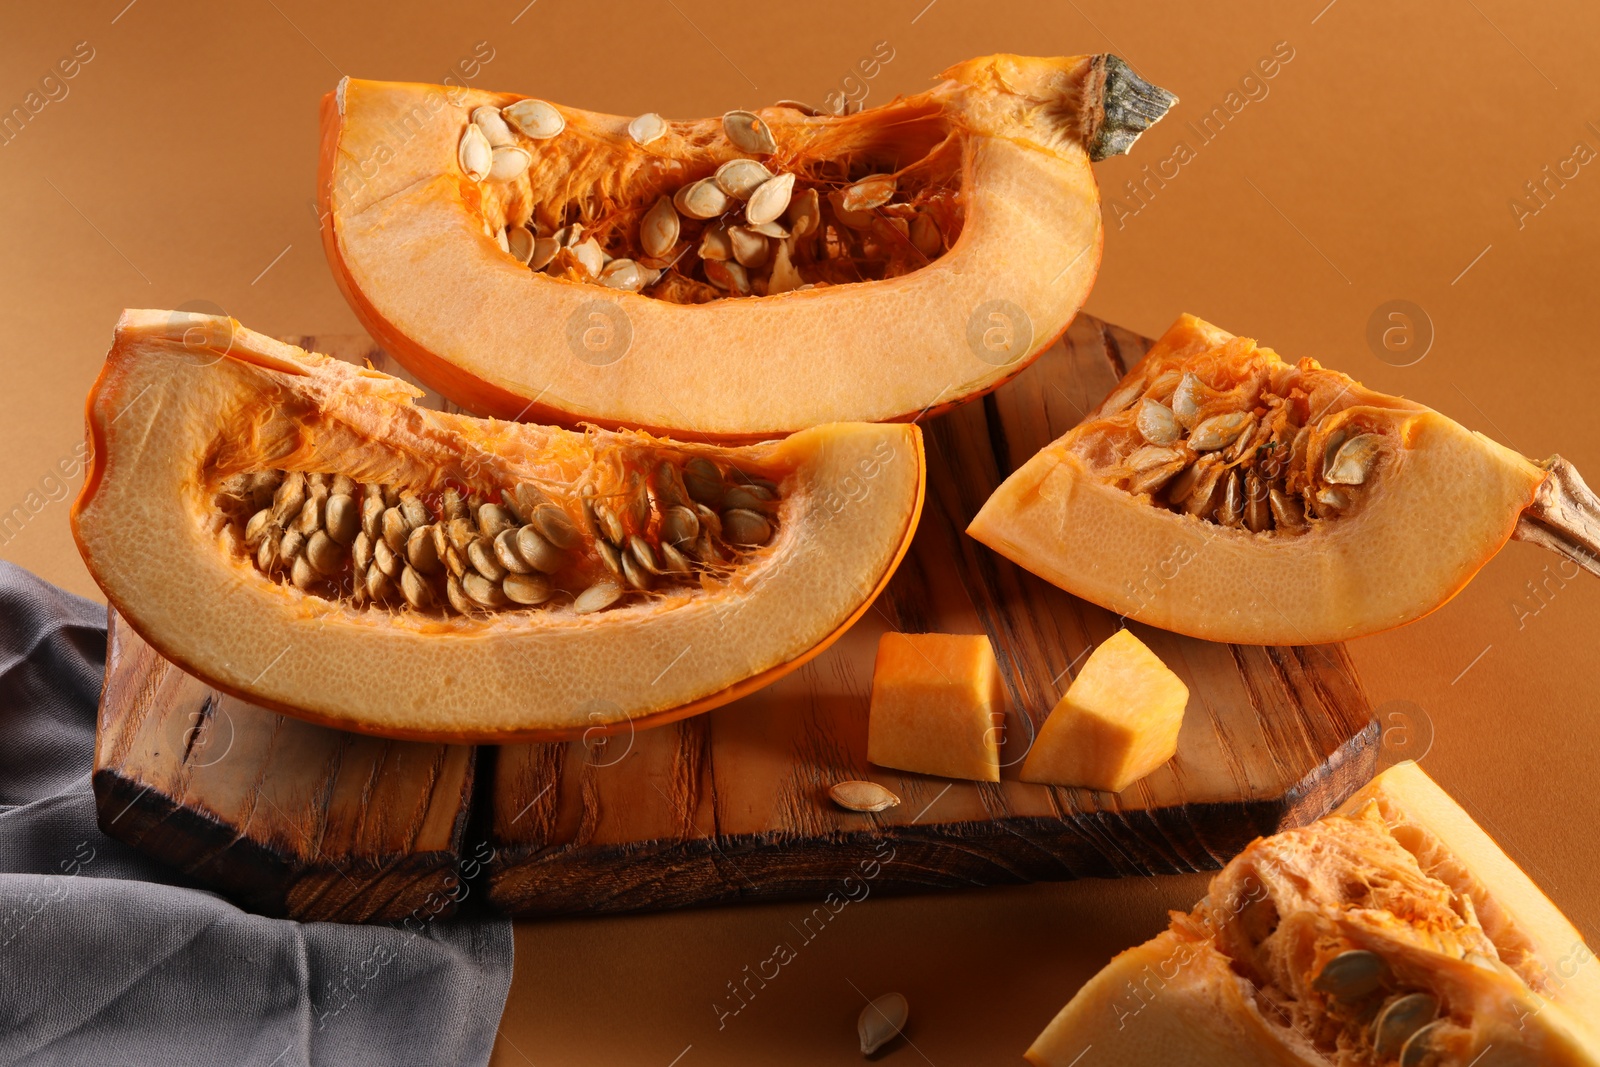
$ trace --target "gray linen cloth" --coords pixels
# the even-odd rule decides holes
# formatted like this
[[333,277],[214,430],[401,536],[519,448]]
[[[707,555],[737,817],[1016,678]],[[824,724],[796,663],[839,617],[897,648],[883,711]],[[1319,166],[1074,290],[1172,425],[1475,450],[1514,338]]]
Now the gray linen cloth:
[[358,1065],[449,1067],[487,1063],[510,983],[513,950],[510,922],[491,918],[431,922],[419,929],[284,921],[249,914],[99,832],[90,784],[96,708],[106,652],[105,609],[0,561],[0,1064],[127,1067]]

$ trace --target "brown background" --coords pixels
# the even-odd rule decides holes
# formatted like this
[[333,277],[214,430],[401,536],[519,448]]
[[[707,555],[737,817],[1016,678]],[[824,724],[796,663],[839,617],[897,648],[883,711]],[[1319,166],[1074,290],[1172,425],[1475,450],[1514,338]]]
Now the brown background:
[[[17,535],[0,534],[0,554],[70,589],[97,595],[73,548],[51,471],[81,440],[81,406],[120,308],[208,302],[272,334],[356,331],[318,248],[313,199],[317,102],[341,74],[440,82],[484,40],[494,55],[472,83],[532,93],[599,110],[689,117],[791,97],[821,103],[884,40],[895,53],[867,84],[869,105],[924,86],[943,67],[977,53],[1116,51],[1183,101],[1127,158],[1099,167],[1109,206],[1105,260],[1089,311],[1153,335],[1183,309],[1432,405],[1536,458],[1556,451],[1600,473],[1593,321],[1600,221],[1600,160],[1533,201],[1523,186],[1549,166],[1600,151],[1600,10],[1592,2],[1263,0],[1216,5],[1079,0],[975,4],[956,0],[747,5],[681,0],[612,5],[545,0],[466,5],[245,0],[235,4],[99,1],[72,5],[9,5],[0,25],[0,111],[10,111],[82,40],[94,56],[0,152],[0,359],[0,512],[38,492],[45,505]],[[1010,1063],[1079,984],[1118,949],[1148,936],[1204,890],[1198,876],[1006,889],[852,905],[720,1031],[712,1004],[783,939],[804,907],[777,905],[519,927],[517,973],[496,1064],[855,1063],[853,1022],[866,996],[899,989],[911,999],[911,1041],[889,1052],[892,1063]],[[1402,631],[1354,643],[1351,652],[1375,701],[1417,725],[1391,743],[1426,756],[1425,764],[1543,884],[1594,944],[1599,943],[1597,740],[1595,638],[1600,586],[1532,547],[1513,544],[1447,609]],[[1436,337],[1416,364],[1367,342],[1374,310],[1396,298],[1420,305]],[[1294,55],[1209,141],[1187,126],[1220,105],[1281,41]],[[1193,156],[1139,203],[1123,187],[1183,140]]]

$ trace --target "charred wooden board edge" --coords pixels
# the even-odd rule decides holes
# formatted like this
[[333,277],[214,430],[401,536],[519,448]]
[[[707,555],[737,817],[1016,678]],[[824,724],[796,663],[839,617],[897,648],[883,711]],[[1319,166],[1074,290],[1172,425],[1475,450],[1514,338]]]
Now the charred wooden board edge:
[[[870,886],[870,892],[893,895],[1035,882],[1185,873],[1219,869],[1257,837],[1308,823],[1332,810],[1374,775],[1378,763],[1380,730],[1375,718],[1295,787],[1275,799],[1196,804],[1168,808],[1078,813],[1067,818],[1015,817],[972,822],[874,827],[816,837],[777,833],[656,840],[602,847],[571,845],[531,850],[497,841],[486,894],[491,906],[520,919],[661,910],[752,901],[821,899],[853,892],[849,880]],[[1122,843],[1137,837],[1141,850],[1137,857]]]

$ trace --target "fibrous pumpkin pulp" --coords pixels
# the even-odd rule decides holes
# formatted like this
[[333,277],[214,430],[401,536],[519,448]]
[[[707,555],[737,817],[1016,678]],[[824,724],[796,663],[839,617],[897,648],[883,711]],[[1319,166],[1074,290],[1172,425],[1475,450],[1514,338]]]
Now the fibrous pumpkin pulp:
[[1207,895],[1189,914],[1175,914],[1169,931],[1118,956],[1083,987],[1033,1043],[1025,1058],[1039,1067],[1094,1063],[1106,1067],[1393,1067],[1592,1067],[1600,1062],[1600,964],[1571,923],[1462,808],[1412,763],[1389,768],[1328,817],[1312,825],[1255,841],[1214,878]]
[[1090,162],[1125,149],[1175,101],[1110,55],[1044,59],[997,55],[959,64],[927,91],[851,115],[826,115],[790,102],[697,122],[605,115],[507,93],[346,79],[324,102],[320,189],[324,242],[336,278],[369,331],[418,378],[477,414],[755,439],[834,421],[910,419],[992,388],[1024,368],[1064,329],[1086,297],[1098,267],[1103,230]]
[[725,448],[665,440],[640,432],[572,431],[447,414],[413,406],[420,390],[396,378],[292,347],[212,316],[133,310],[124,314],[87,410],[92,457],[72,521],[83,558],[110,601],[155,649],[203,681],[265,706],[350,729],[400,736],[476,741],[571,737],[675,718],[712,707],[775,679],[821,650],[859,615],[885,583],[912,538],[924,490],[920,432],[913,426],[830,424],[766,444]]
[[1443,605],[1514,535],[1560,551],[1600,574],[1600,502],[1560,457],[1538,464],[1416,402],[1375,392],[1309,358],[1288,364],[1272,351],[1186,314],[1159,340],[1095,411],[1011,474],[976,515],[967,532],[997,551],[1066,590],[1129,618],[1204,639],[1253,644],[1307,644],[1351,639],[1407,623]]

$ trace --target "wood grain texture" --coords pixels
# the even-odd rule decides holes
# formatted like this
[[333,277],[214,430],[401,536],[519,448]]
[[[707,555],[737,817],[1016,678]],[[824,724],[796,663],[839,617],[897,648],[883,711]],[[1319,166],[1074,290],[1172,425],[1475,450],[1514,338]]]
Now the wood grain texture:
[[113,610],[110,621],[106,683],[101,698],[93,782],[101,828],[257,912],[303,920],[391,921],[448,914],[460,894],[455,888],[473,785],[476,752],[470,747],[383,740],[336,731],[279,715],[217,692],[160,658]]
[[[103,827],[258,910],[309,918],[398,919],[438,896],[456,875],[474,773],[487,775],[477,801],[494,859],[486,865],[489,902],[519,917],[614,912],[778,898],[847,899],[863,891],[888,892],[1215,869],[1256,836],[1315,819],[1363,784],[1376,770],[1379,729],[1342,646],[1267,648],[1211,644],[1134,624],[1137,633],[1183,678],[1192,693],[1175,760],[1120,795],[1028,784],[1015,779],[1028,744],[1089,650],[1124,621],[1047,584],[964,535],[966,523],[1005,475],[1082,418],[1146,349],[1148,341],[1081,315],[1061,343],[996,393],[928,422],[929,499],[913,547],[884,595],[831,649],[776,684],[711,713],[656,729],[560,744],[471,749],[361,738],[290,720],[217,694],[163,662],[115,619],[94,776]],[[887,630],[987,633],[993,641],[1009,688],[1002,782],[958,782],[873,767],[865,761],[868,700],[877,640]],[[827,799],[828,786],[848,777],[876,780],[900,796],[900,806],[874,815],[845,812]],[[295,337],[292,343],[407,376],[364,337]],[[213,761],[226,720],[234,738],[225,758]],[[449,407],[432,392],[421,403]]]
[[[1136,632],[1184,679],[1192,695],[1175,760],[1120,795],[1034,785],[1015,780],[1027,745],[1088,651],[1123,621],[1034,577],[964,535],[964,526],[1006,474],[1081,419],[1149,345],[1141,338],[1081,315],[1062,342],[998,392],[928,423],[929,500],[911,552],[875,608],[829,651],[779,683],[708,715],[656,730],[584,743],[508,746],[497,751],[492,768],[490,900],[522,916],[638,910],[753,899],[846,897],[867,877],[877,893],[1217,868],[1255,836],[1315,819],[1371,777],[1376,767],[1378,727],[1342,646],[1263,648],[1213,644],[1135,625]],[[987,633],[993,641],[1010,691],[1004,773],[998,784],[959,782],[876,768],[865,761],[868,700],[877,639],[888,630]],[[846,813],[827,800],[827,787],[848,777],[876,780],[903,798],[900,806],[878,814]]]

